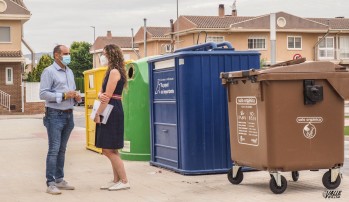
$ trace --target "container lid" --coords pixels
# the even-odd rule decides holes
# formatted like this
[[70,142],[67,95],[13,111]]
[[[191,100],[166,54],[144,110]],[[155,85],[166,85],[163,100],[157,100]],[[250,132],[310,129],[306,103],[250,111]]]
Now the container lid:
[[286,66],[280,66],[263,70],[259,71],[261,73],[259,74],[272,73],[312,73],[331,72],[346,71],[345,67],[340,66],[335,64],[331,62],[324,61],[322,62],[315,62],[303,63],[294,65]]
[[82,73],[85,75],[86,74],[92,74],[96,72],[102,71],[106,71],[107,69],[107,67],[96,67],[98,68],[88,69],[90,70],[86,70]]
[[[261,76],[265,74],[275,74],[275,76],[280,77],[276,75],[282,75],[282,78],[276,78],[281,80],[284,76],[286,80],[287,78],[288,80],[287,75],[290,74],[316,73],[316,74],[340,72],[348,72],[345,67],[338,65],[335,64],[331,62],[327,62],[323,61],[325,62],[317,62],[303,63],[294,65],[286,66],[282,66],[274,67],[266,69],[256,70],[252,69],[247,71],[238,71],[234,72],[224,73],[226,78],[240,78],[244,77],[257,76],[257,75]],[[272,79],[270,77],[270,76],[268,78]]]
[[223,84],[232,83],[239,80],[250,80],[254,82],[262,81],[283,80],[290,80],[321,79],[326,79],[333,87],[343,99],[348,100],[349,98],[349,90],[347,89],[349,85],[349,71],[345,67],[335,64],[331,62],[319,61],[321,62],[315,62],[303,63],[294,65],[286,66],[281,66],[260,70],[254,70],[231,72],[225,73],[221,73],[222,82]]

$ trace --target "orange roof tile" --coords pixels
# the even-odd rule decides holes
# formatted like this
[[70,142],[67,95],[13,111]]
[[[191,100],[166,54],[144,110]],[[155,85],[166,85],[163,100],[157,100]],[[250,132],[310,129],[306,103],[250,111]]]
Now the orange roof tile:
[[0,51],[0,57],[22,57],[22,52],[20,51]]
[[327,25],[332,29],[349,29],[349,18],[305,18],[307,19],[321,23]]
[[[93,45],[90,50],[92,51],[95,50],[103,49],[106,45],[111,44],[115,44],[119,46],[121,48],[132,48],[132,37],[109,37],[105,36],[103,37],[98,37]],[[134,47],[136,48],[139,46],[135,44]]]
[[147,27],[147,32],[153,36],[151,37],[158,38],[169,38],[169,36],[166,36],[164,35],[170,33],[170,27]]
[[7,3],[7,7],[5,11],[0,14],[21,15],[28,15],[32,14],[30,12],[25,5],[22,0],[8,0]]
[[[252,17],[250,16],[226,16],[222,17],[216,16],[180,16],[193,24],[195,28],[212,28],[223,29],[231,27],[241,27],[247,29],[253,28],[260,29],[269,29],[269,25],[270,21],[269,18],[269,14],[265,15],[257,16]],[[349,29],[349,18],[304,18],[297,16],[292,15],[284,12],[278,12],[276,17],[282,16],[286,17],[291,20],[291,24],[286,24],[288,25],[282,29],[292,29],[296,28],[301,29],[327,29],[327,24],[332,29]],[[186,30],[183,27],[179,30]]]
[[185,18],[190,21],[194,24],[197,25],[197,28],[229,28],[230,25],[233,24],[255,18],[256,17],[240,16],[227,16],[223,17],[215,16],[182,16]]
[[27,8],[24,3],[23,0],[10,0],[13,2],[26,9],[27,9]]

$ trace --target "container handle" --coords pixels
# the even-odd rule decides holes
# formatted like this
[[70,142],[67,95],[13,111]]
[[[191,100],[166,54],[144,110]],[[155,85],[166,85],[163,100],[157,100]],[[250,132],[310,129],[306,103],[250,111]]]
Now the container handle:
[[222,81],[222,85],[226,85],[230,83],[236,84],[235,83],[238,81],[242,81],[246,82],[246,80],[250,80],[253,83],[257,82],[257,75],[260,73],[254,69],[249,69],[251,70],[245,70],[237,72],[221,72],[220,77]]
[[233,49],[233,47],[231,43],[226,41],[220,43],[219,44],[218,42],[217,47],[224,47],[225,46],[229,49]]
[[204,51],[212,49],[217,48],[217,44],[212,42],[210,42],[208,43],[201,44],[199,45],[191,46],[189,47],[176,50],[174,53],[185,51],[200,51],[204,50]]
[[303,63],[307,60],[306,59],[305,57],[303,58],[296,59],[294,60],[290,60],[278,63],[270,66],[269,68],[279,67],[282,66],[286,66],[298,64]]
[[231,102],[230,89],[230,85],[226,85],[228,86],[227,92],[228,96],[228,102],[230,103]]
[[345,66],[341,66],[339,65],[335,67],[335,71],[340,72],[347,72],[347,68]]

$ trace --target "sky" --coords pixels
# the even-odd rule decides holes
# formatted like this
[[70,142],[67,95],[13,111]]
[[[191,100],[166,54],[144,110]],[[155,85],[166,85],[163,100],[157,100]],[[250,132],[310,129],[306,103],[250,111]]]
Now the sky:
[[[218,4],[224,4],[225,8],[226,14],[230,14],[232,5],[235,0],[94,0],[23,0],[25,4],[32,14],[31,19],[24,24],[24,37],[35,52],[52,52],[53,47],[58,44],[70,45],[73,41],[86,41],[92,44],[94,40],[94,31],[96,38],[99,36],[105,36],[109,29],[113,36],[131,36],[131,28],[134,28],[134,35],[144,23],[143,19],[147,17],[147,26],[169,26],[171,19],[177,19],[177,1],[178,1],[178,11],[179,15],[197,15],[218,16]],[[237,12],[239,16],[258,16],[281,11],[301,17],[308,17],[331,18],[339,16],[349,17],[348,11],[349,5],[349,0],[236,0]],[[23,53],[28,55],[29,51],[23,46]]]

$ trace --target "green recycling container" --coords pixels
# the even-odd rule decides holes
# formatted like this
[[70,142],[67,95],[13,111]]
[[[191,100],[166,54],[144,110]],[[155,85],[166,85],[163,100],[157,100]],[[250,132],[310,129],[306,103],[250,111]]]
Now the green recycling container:
[[124,148],[120,150],[121,158],[125,160],[142,161],[150,161],[150,132],[149,97],[149,80],[148,65],[147,61],[150,57],[131,62],[126,65],[126,71],[128,79],[128,87],[124,91],[122,100],[124,112]]

